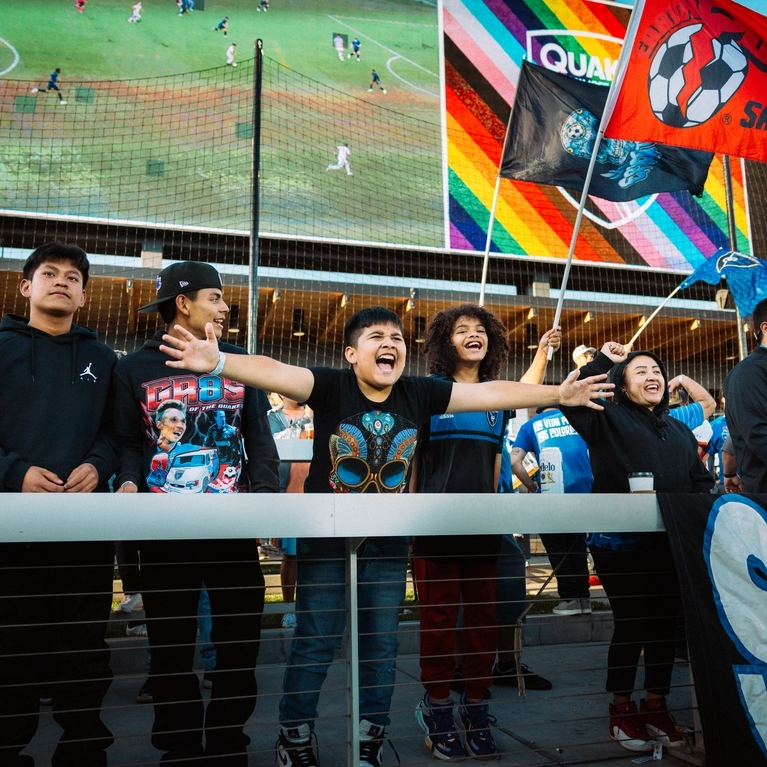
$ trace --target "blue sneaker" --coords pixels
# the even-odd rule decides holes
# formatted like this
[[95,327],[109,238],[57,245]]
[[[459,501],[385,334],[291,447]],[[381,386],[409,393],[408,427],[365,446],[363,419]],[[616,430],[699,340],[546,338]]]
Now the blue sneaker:
[[427,692],[416,708],[415,712],[416,720],[426,734],[425,743],[435,758],[445,761],[454,761],[466,759],[466,753],[455,729],[453,714],[454,702],[451,700],[445,703],[432,703]]
[[488,705],[483,702],[467,704],[464,693],[461,697],[458,709],[461,721],[465,730],[467,752],[476,760],[487,761],[497,760],[501,758],[490,729],[490,725],[496,723],[496,718],[488,714]]

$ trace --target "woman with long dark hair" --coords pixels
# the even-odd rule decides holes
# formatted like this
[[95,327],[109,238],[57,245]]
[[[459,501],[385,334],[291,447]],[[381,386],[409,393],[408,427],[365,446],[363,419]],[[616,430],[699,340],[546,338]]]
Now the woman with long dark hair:
[[[679,584],[666,533],[595,533],[589,544],[597,572],[612,607],[615,628],[608,654],[608,672],[606,688],[615,697],[610,705],[610,736],[630,751],[650,751],[653,739],[671,748],[682,744],[682,735],[666,706],[674,660],[674,625],[680,605]],[[708,493],[715,482],[699,458],[696,439],[688,427],[668,415],[668,380],[664,364],[652,351],[629,352],[620,344],[608,342],[594,360],[581,370],[581,376],[610,372],[610,381],[615,383],[614,399],[603,401],[604,410],[562,407],[567,419],[588,444],[594,480],[592,493],[629,493],[629,475],[639,473],[651,474],[655,493]],[[644,655],[644,688],[646,695],[637,707],[632,698],[640,655]]]

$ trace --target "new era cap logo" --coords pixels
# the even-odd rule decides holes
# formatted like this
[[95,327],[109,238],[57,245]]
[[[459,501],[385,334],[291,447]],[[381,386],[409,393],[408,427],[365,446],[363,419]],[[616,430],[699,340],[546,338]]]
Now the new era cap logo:
[[182,289],[183,288],[189,285],[189,283],[190,282],[181,280],[179,281],[179,285]]

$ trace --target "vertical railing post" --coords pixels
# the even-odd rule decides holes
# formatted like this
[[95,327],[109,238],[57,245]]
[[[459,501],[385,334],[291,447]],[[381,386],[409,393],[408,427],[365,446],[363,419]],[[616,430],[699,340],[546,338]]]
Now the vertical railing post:
[[252,165],[249,278],[249,304],[247,338],[247,349],[250,354],[255,354],[257,350],[258,273],[259,253],[260,166],[263,63],[263,42],[258,38],[255,43],[252,130]]
[[347,679],[348,691],[348,708],[350,715],[348,730],[349,743],[347,764],[351,767],[359,767],[360,760],[359,745],[360,732],[359,728],[360,714],[359,687],[359,630],[358,607],[358,550],[366,538],[350,538],[346,540],[347,562],[347,645],[348,667]]

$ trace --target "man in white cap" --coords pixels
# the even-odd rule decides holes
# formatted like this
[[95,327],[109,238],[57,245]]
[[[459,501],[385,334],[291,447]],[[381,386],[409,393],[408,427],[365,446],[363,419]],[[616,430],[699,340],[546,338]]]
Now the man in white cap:
[[595,347],[590,347],[584,344],[581,344],[573,351],[572,356],[574,362],[579,369],[593,360],[596,352]]

